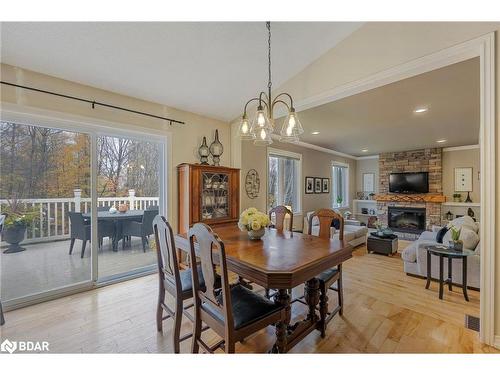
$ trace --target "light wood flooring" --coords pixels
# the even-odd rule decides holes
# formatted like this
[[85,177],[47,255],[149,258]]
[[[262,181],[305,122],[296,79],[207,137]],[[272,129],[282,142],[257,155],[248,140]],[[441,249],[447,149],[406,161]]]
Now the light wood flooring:
[[[354,253],[354,257],[344,264],[344,284],[345,304],[343,317],[336,316],[328,327],[326,339],[321,339],[318,331],[313,332],[293,349],[294,353],[468,353],[498,352],[493,348],[479,343],[478,333],[464,328],[464,314],[479,315],[479,292],[469,291],[470,302],[465,302],[459,288],[452,292],[445,291],[444,300],[439,300],[437,294],[437,284],[433,282],[429,291],[424,288],[425,280],[404,275],[402,261],[398,255],[391,257],[367,253],[365,247],[359,247]],[[115,353],[119,352],[138,353],[152,352],[171,353],[172,348],[170,335],[172,324],[168,319],[164,324],[164,334],[157,333],[155,325],[155,310],[157,294],[157,275],[137,279],[13,311],[6,313],[7,324],[0,328],[2,339],[21,340],[49,340],[51,352],[98,352]],[[258,333],[236,347],[237,352],[250,352],[265,353],[274,343],[274,327]],[[181,353],[190,353],[190,339],[181,344]],[[207,340],[215,343],[219,339],[209,330],[204,333]],[[296,303],[293,307],[293,314],[301,315],[305,308]],[[181,334],[191,331],[191,323],[184,321]],[[336,298],[332,292],[331,302],[336,304]],[[298,287],[294,295],[303,294]]]

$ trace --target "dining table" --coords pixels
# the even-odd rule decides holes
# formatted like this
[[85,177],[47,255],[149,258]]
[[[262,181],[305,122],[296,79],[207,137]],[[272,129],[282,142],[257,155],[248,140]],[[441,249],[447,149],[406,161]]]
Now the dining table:
[[[117,251],[118,242],[123,239],[122,230],[122,223],[127,220],[134,221],[142,221],[144,214],[144,210],[128,210],[124,212],[117,211],[113,213],[106,211],[98,211],[97,216],[98,222],[112,222],[114,226],[114,234],[112,240],[112,247],[113,251]],[[82,215],[85,220],[91,220],[91,212]]]
[[[239,230],[235,223],[212,226],[213,231],[218,234],[224,244],[228,269],[244,279],[259,285],[264,288],[277,290],[273,300],[277,303],[285,306],[285,319],[276,326],[276,340],[271,352],[280,353],[286,353],[311,332],[326,325],[325,319],[321,319],[317,313],[317,306],[320,302],[319,280],[315,277],[321,273],[344,262],[352,257],[352,247],[346,240],[332,239],[324,239],[316,236],[290,231],[281,231],[271,228],[267,228],[264,236],[259,240],[251,240],[247,233]],[[290,290],[304,284],[304,298],[308,308],[307,316],[303,319],[292,323]],[[180,233],[175,236],[176,246],[179,250],[189,253],[190,245],[187,233]]]

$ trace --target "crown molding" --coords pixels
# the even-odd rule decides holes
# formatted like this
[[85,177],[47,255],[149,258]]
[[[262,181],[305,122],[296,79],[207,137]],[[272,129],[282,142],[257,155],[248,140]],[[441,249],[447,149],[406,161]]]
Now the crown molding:
[[[290,143],[293,145],[301,146],[302,147],[307,148],[326,153],[351,159],[356,160],[357,158],[358,157],[352,155],[326,148],[312,144],[300,141],[295,143]],[[272,134],[271,137],[275,140],[279,140],[280,136],[276,134]]]
[[451,147],[447,147],[442,149],[443,153],[444,152],[460,151],[464,150],[479,149],[481,145],[477,144],[475,145],[470,145]]

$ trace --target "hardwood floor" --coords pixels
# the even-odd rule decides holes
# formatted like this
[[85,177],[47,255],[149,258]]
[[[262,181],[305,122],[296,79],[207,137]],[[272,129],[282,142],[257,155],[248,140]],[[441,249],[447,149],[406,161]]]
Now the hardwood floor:
[[[469,291],[470,302],[465,302],[459,288],[452,292],[445,291],[444,301],[438,299],[437,284],[433,282],[429,290],[424,290],[425,280],[404,275],[402,262],[398,255],[391,257],[367,253],[365,247],[359,247],[354,253],[354,257],[344,264],[344,276],[345,304],[343,317],[336,316],[328,326],[326,339],[321,339],[319,332],[315,331],[308,336],[291,351],[295,353],[465,353],[499,352],[493,348],[479,343],[478,333],[464,328],[464,314],[479,315],[479,291]],[[170,333],[172,322],[168,319],[164,324],[164,334],[157,333],[155,325],[155,312],[157,293],[157,275],[137,279],[13,311],[6,313],[6,325],[0,328],[1,337],[13,340],[49,340],[51,352],[101,352],[114,353],[118,352],[137,353],[155,352],[172,353]],[[274,343],[274,328],[270,327],[236,346],[237,352],[252,352],[265,353]],[[219,339],[210,330],[203,334],[209,342],[215,343]],[[181,343],[181,353],[190,353],[190,339]],[[293,307],[293,314],[301,314],[305,311],[303,305],[295,303]],[[181,334],[191,331],[191,323],[184,319]],[[336,303],[336,295],[332,292],[330,300]],[[293,294],[303,294],[299,287]]]

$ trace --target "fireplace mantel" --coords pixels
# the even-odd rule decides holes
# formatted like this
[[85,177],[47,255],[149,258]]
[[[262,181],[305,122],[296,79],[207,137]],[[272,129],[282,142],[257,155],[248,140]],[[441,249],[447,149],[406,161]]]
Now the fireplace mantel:
[[446,197],[444,195],[436,194],[411,194],[407,195],[403,194],[378,194],[373,199],[379,202],[405,202],[409,203],[413,202],[418,203],[443,203],[446,201]]

